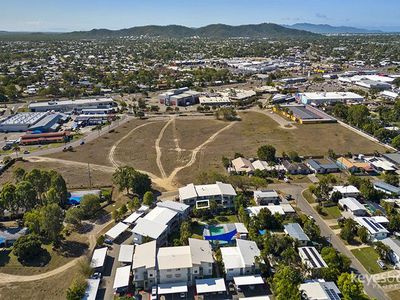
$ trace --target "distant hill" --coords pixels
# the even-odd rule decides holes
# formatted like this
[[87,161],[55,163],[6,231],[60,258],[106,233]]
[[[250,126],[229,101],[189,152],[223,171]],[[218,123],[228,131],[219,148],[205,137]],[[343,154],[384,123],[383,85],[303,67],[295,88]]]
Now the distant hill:
[[333,26],[326,24],[322,24],[300,23],[295,23],[297,24],[289,25],[283,25],[287,28],[308,31],[313,33],[324,34],[343,34],[347,33],[354,34],[379,33],[383,33],[383,31],[377,30],[371,30],[352,27],[342,26]]
[[269,23],[261,23],[263,24],[251,25],[245,25],[233,26],[222,24],[214,24],[198,28],[191,28],[178,25],[158,26],[154,25],[133,27],[131,28],[118,30],[98,29],[94,29],[90,31],[77,31],[63,34],[63,36],[73,38],[99,38],[114,37],[129,36],[170,37],[174,38],[191,37],[197,36],[201,37],[218,38],[236,38],[240,37],[255,38],[271,38],[275,39],[280,38],[298,38],[317,37],[318,35],[306,31],[288,28],[280,25]]

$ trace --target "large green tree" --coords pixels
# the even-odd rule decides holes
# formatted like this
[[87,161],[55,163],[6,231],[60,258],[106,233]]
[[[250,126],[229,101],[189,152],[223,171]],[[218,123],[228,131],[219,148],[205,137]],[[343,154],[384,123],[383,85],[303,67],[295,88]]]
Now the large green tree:
[[301,294],[299,289],[299,285],[302,281],[301,277],[299,272],[293,268],[289,266],[281,266],[275,274],[272,281],[272,288],[274,292],[275,298],[277,300],[301,300]]

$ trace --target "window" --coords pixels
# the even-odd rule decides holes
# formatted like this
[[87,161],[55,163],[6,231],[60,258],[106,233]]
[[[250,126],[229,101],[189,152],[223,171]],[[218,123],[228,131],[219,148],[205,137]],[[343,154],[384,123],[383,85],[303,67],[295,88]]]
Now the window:
[[177,278],[180,278],[181,276],[181,274],[175,274],[176,279]]
[[198,272],[198,270],[194,270],[194,273],[197,274]]
[[153,274],[151,273],[147,275],[149,275],[149,277],[153,277]]
[[165,278],[169,278],[169,279],[173,277],[171,274],[169,274],[165,276],[167,277]]
[[180,271],[182,269],[178,268],[177,267],[176,271]]

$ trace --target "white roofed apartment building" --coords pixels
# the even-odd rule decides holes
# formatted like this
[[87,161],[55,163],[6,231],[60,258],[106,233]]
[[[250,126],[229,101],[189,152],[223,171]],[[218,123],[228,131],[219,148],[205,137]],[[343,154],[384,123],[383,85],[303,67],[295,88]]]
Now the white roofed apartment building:
[[133,242],[136,244],[141,244],[145,238],[156,240],[158,246],[165,244],[167,240],[168,234],[177,228],[180,220],[179,215],[176,211],[169,209],[170,208],[156,206],[156,207],[143,217],[141,217],[136,220],[136,224],[132,230],[133,238]]
[[216,182],[215,184],[201,185],[188,184],[185,187],[179,188],[179,196],[180,202],[184,203],[191,206],[196,206],[196,208],[208,208],[210,200],[216,201],[218,205],[228,208],[233,207],[234,203],[234,199],[237,194],[235,190],[232,185],[220,182]]
[[157,249],[155,241],[136,246],[136,250],[133,259],[133,267],[134,283],[138,286],[146,288],[156,284],[163,284],[184,283],[190,286],[194,284],[196,279],[209,278],[212,276],[213,265],[214,261],[211,247],[208,241],[189,238],[189,246],[167,247],[162,247]]
[[253,241],[237,239],[236,242],[236,247],[222,247],[221,252],[226,276],[226,280],[231,280],[237,276],[250,275],[258,273],[259,269],[259,265],[257,257],[260,257],[260,251],[255,242]]

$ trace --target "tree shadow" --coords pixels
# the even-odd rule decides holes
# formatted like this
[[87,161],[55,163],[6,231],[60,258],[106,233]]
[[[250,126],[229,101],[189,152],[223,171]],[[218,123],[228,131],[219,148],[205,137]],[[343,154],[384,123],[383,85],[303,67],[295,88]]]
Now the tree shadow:
[[40,253],[34,258],[29,260],[25,260],[23,261],[19,260],[19,261],[23,266],[30,267],[43,267],[47,265],[50,261],[51,260],[51,256],[49,252],[45,249],[42,249]]
[[11,250],[7,249],[6,250],[0,251],[0,267],[2,267],[6,265],[7,265],[10,260],[10,257],[9,256],[11,252]]
[[76,241],[63,241],[60,246],[57,250],[59,254],[65,257],[79,257],[83,255],[87,250],[88,249],[88,245],[87,244]]
[[94,226],[93,224],[89,223],[84,223],[83,225],[82,223],[82,227],[81,225],[77,230],[78,233],[83,234],[87,233],[93,230]]

